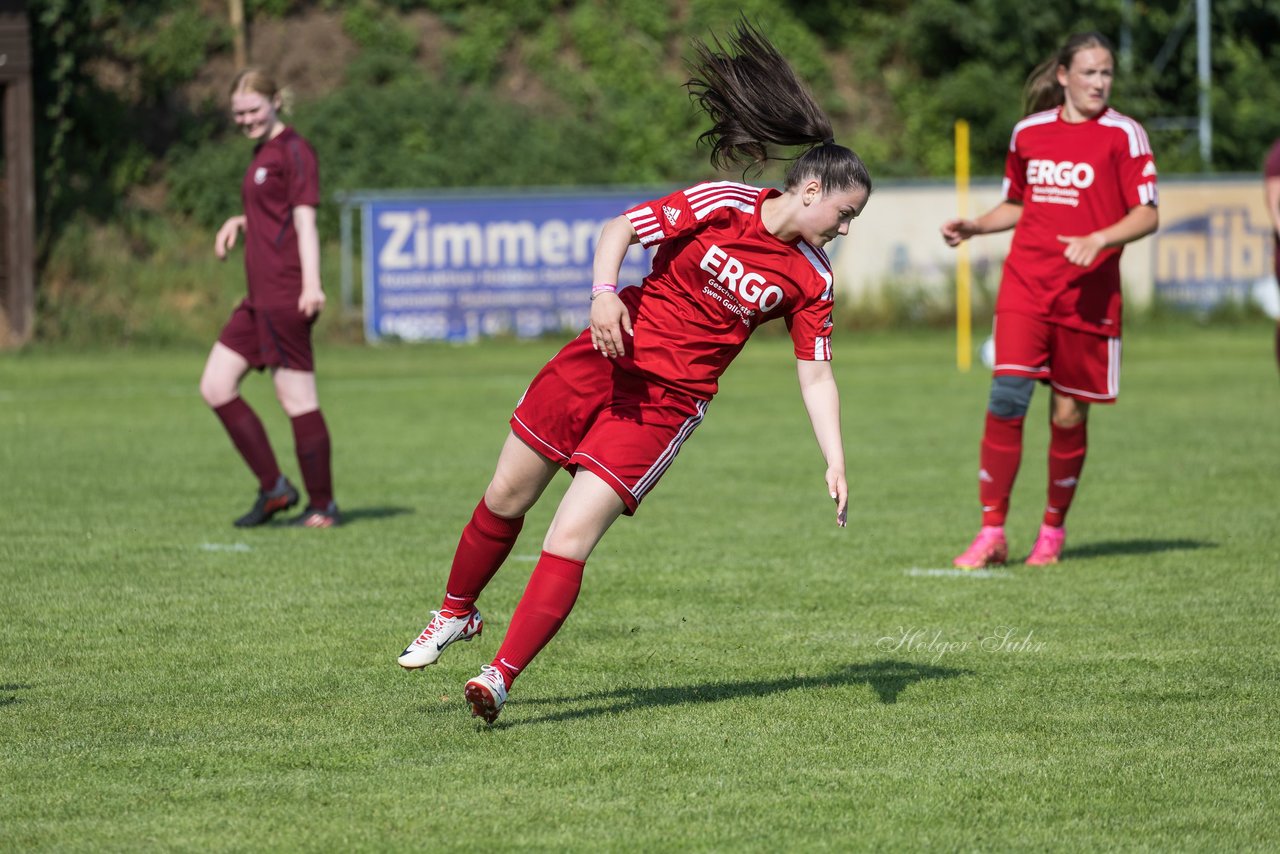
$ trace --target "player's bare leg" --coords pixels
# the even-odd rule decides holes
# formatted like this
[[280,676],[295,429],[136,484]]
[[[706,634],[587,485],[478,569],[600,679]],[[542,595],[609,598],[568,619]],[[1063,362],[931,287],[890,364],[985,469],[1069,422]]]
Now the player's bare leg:
[[396,662],[407,670],[421,669],[435,663],[445,648],[458,641],[467,641],[483,632],[483,619],[473,603],[508,556],[521,529],[524,514],[534,505],[560,467],[535,452],[513,434],[509,434],[499,457],[494,476],[461,536],[454,558],[443,601],[419,636],[404,649]]
[[299,496],[296,490],[281,473],[264,428],[256,413],[239,395],[239,385],[250,369],[250,364],[243,356],[220,342],[216,342],[209,353],[200,382],[200,393],[206,403],[219,418],[237,450],[259,481],[259,490],[253,505],[247,513],[235,520],[236,527],[252,527],[266,523],[275,515],[297,504]]
[[464,692],[473,714],[492,724],[504,704],[513,681],[560,629],[576,601],[586,560],[605,532],[625,509],[625,504],[615,491],[594,473],[580,469],[561,502],[544,540],[542,554],[513,615],[509,629],[492,663],[466,684]]

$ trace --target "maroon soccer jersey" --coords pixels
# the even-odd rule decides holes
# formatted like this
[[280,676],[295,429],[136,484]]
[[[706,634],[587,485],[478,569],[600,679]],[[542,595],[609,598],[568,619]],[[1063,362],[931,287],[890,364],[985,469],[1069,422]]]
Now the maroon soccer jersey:
[[300,206],[318,207],[319,201],[318,162],[309,143],[291,128],[287,128],[258,147],[242,182],[242,202],[246,218],[245,241],[245,260],[249,304],[257,308],[296,307],[302,289],[301,268],[297,236],[293,222],[293,208]]
[[768,232],[760,220],[761,203],[780,192],[731,182],[701,184],[637,206],[625,212],[643,245],[659,247],[644,285],[618,292],[631,314],[635,337],[627,340],[627,354],[616,361],[619,367],[705,400],[717,392],[718,379],[758,325],[779,317],[786,319],[798,360],[824,361],[831,359],[832,270],[825,252],[801,239],[785,243]]
[[[1280,178],[1280,139],[1277,139],[1270,148],[1264,163],[1264,179]],[[1280,234],[1276,234],[1273,229],[1274,246],[1273,265],[1278,280],[1280,280]]]
[[1277,139],[1273,144],[1269,150],[1264,163],[1264,178],[1280,178],[1280,139]]
[[1073,124],[1062,120],[1060,108],[1029,115],[1014,127],[1006,162],[1004,198],[1022,205],[999,291],[996,311],[1027,314],[1067,326],[1116,338],[1121,334],[1120,246],[1103,250],[1092,265],[1084,269],[1066,260],[1060,236],[1085,236],[1115,223],[1137,206],[1157,203],[1156,167],[1146,132],[1138,122],[1109,108],[1091,120]]

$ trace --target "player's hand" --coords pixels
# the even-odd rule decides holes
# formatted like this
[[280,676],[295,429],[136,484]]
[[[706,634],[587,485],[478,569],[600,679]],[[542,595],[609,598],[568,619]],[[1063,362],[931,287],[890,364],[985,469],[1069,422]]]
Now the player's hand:
[[217,233],[215,240],[215,254],[220,259],[225,259],[228,253],[235,245],[238,233],[245,228],[246,219],[244,215],[238,215],[230,218],[223,224]]
[[967,219],[953,219],[944,222],[940,230],[943,238],[948,246],[954,247],[978,233],[978,228],[975,221]]
[[304,288],[298,303],[298,310],[307,317],[311,318],[319,314],[324,308],[326,301],[326,297],[324,293],[321,289],[309,290]]
[[1094,263],[1098,256],[1106,247],[1106,240],[1099,231],[1088,235],[1080,236],[1057,236],[1058,241],[1066,244],[1063,254],[1069,262],[1078,266],[1087,267]]
[[826,472],[826,481],[830,497],[834,500],[836,507],[836,524],[840,527],[846,527],[847,523],[848,488],[845,471],[829,467]]
[[624,303],[615,293],[601,292],[592,300],[590,312],[590,326],[593,348],[607,358],[616,358],[625,354],[624,336],[634,336],[630,315]]

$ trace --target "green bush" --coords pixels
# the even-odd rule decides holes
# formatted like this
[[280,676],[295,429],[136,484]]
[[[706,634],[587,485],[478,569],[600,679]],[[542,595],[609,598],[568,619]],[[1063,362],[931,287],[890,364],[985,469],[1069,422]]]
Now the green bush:
[[[325,200],[336,192],[366,189],[601,184],[627,179],[629,173],[611,161],[597,128],[573,118],[539,115],[484,94],[468,95],[434,85],[418,74],[404,76],[402,67],[385,86],[349,85],[313,103],[298,105],[295,125],[317,150]],[[227,134],[176,155],[169,169],[171,211],[212,227],[239,210],[239,183],[252,155],[248,144]],[[321,208],[321,225],[327,235],[336,234],[337,211],[328,203]]]
[[170,162],[168,204],[172,210],[190,217],[203,226],[215,227],[242,210],[240,191],[241,182],[252,156],[252,145],[248,140],[228,136],[177,153]]

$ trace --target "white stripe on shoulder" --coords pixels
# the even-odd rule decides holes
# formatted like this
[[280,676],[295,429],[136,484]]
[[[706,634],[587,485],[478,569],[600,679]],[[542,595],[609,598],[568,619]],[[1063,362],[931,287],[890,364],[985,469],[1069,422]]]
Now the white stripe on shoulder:
[[760,192],[757,188],[735,182],[713,182],[699,185],[684,192],[696,219],[701,220],[713,211],[723,207],[732,207],[747,213],[755,213],[756,201]]
[[735,208],[747,214],[754,214],[756,202],[730,198],[723,198],[692,209],[696,219],[701,220],[714,211],[720,208],[727,207]]
[[1055,108],[1031,114],[1015,124],[1011,136],[1009,150],[1013,152],[1016,148],[1017,135],[1022,131],[1030,127],[1048,124],[1058,121],[1059,109]]
[[824,288],[821,299],[832,299],[833,291],[833,275],[830,261],[823,250],[802,240],[797,245],[802,255],[808,260],[824,283]]
[[759,194],[759,188],[738,182],[725,181],[705,182],[694,186],[684,191],[687,198],[693,203],[706,195],[728,191],[734,191],[752,196]]
[[642,244],[647,245],[666,236],[661,227],[661,222],[651,208],[647,206],[630,211],[626,214]]
[[1110,108],[1097,122],[1102,126],[1116,128],[1124,132],[1128,136],[1130,156],[1135,158],[1140,156],[1152,154],[1152,150],[1145,129],[1135,120]]

